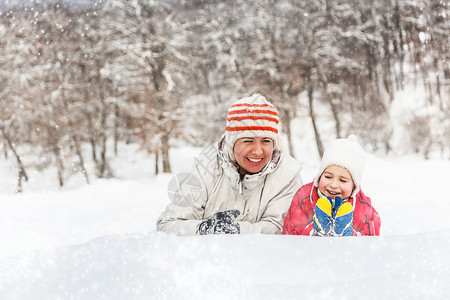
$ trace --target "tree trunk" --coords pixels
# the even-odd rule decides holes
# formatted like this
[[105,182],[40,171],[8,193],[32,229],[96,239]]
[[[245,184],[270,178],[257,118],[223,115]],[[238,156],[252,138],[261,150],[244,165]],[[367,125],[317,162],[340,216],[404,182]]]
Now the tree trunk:
[[402,23],[400,9],[399,5],[398,0],[395,1],[394,16],[394,21],[396,28],[396,30],[399,34],[398,43],[394,41],[394,50],[397,54],[399,58],[399,71],[397,77],[397,82],[400,87],[401,90],[405,89],[404,88],[404,60],[405,56],[403,46],[404,48],[404,41]]
[[119,118],[120,114],[119,107],[116,103],[116,105],[114,105],[114,114],[115,118],[114,123],[114,154],[117,155],[118,153],[118,148],[119,132],[118,128],[120,127],[118,123],[119,123]]
[[53,148],[53,153],[55,156],[55,157],[57,164],[57,172],[58,176],[59,186],[62,187],[64,186],[64,166],[63,161],[61,157],[61,152],[58,144],[56,143],[54,143]]
[[394,89],[392,77],[392,64],[391,60],[394,60],[394,56],[393,58],[390,49],[390,41],[389,36],[386,35],[388,34],[383,34],[383,44],[384,58],[382,61],[382,68],[383,70],[382,75],[382,79],[383,85],[389,96],[389,103],[392,103],[394,99]]
[[7,144],[5,143],[3,143],[4,157],[5,160],[9,158],[8,157]]
[[[317,68],[319,73],[320,79],[321,82],[324,88],[324,91],[327,102],[330,104],[331,109],[335,123],[336,137],[339,138],[341,137],[341,122],[339,116],[338,109],[337,105],[333,102],[333,98],[332,97],[328,91],[328,80],[325,75],[322,71],[321,68]],[[310,107],[312,106],[311,103],[313,102],[310,102]]]
[[61,158],[58,158],[58,174],[59,186],[62,187],[64,186],[64,179],[63,175],[64,171],[63,168],[63,164]]
[[290,112],[288,109],[284,109],[283,116],[283,123],[285,130],[287,138],[288,144],[288,149],[291,156],[295,158],[295,156],[292,138],[291,121],[291,117]]
[[286,124],[286,131],[288,143],[289,152],[291,156],[295,158],[295,154],[294,151],[292,135],[291,126],[291,119],[290,114],[288,118],[288,119],[285,124]]
[[331,107],[332,113],[335,120],[335,124],[336,136],[337,138],[341,138],[342,137],[341,128],[341,123],[337,106],[333,103],[333,99],[327,94],[327,99]]
[[162,132],[161,141],[161,152],[162,156],[163,172],[166,173],[170,173],[171,171],[171,169],[169,157],[169,147],[170,149],[169,142],[169,133],[165,132]]
[[[167,109],[165,99],[166,101],[166,96],[156,95],[156,102],[157,108],[159,111],[158,116],[160,140],[161,143],[159,148],[161,151],[163,170],[164,173],[170,173],[171,171],[170,163],[169,158],[169,136],[171,129],[169,128],[170,124],[167,124],[166,119],[164,115]],[[165,58],[161,57],[151,64],[152,68],[152,75],[153,83],[155,91],[159,92],[162,91],[163,81],[163,73],[165,66]]]
[[[81,168],[87,184],[90,184],[89,179],[87,171],[85,167],[84,161],[79,140],[78,135],[76,132],[75,126],[70,116],[70,112],[66,97],[65,96],[65,91],[62,87],[61,91],[61,95],[64,105],[66,111],[66,115],[70,129],[73,142],[74,142],[76,153],[79,159]],[[63,85],[63,80],[61,80],[60,84]],[[62,181],[60,179],[60,185]]]
[[445,111],[445,107],[441,94],[441,82],[439,73],[441,73],[437,70],[439,70],[439,61],[437,57],[435,57],[433,61],[433,65],[436,71],[435,74],[436,80],[435,78],[436,84],[436,93],[439,100],[439,106],[441,111],[443,112]]
[[96,152],[96,147],[95,138],[92,137],[90,140],[91,148],[91,152],[92,158],[95,164],[97,165],[98,163]]
[[12,142],[9,137],[6,133],[4,126],[0,126],[0,129],[6,142],[8,146],[11,150],[16,159],[18,167],[18,183],[16,192],[19,193],[23,191],[22,184],[22,180],[28,181],[28,176],[25,170],[25,168],[20,157],[17,152]]
[[[86,117],[88,128],[89,141],[91,146],[91,153],[92,159],[96,165],[98,164],[97,160],[96,149],[96,138],[97,134],[93,123],[93,117],[91,113],[87,109],[86,116]],[[85,88],[84,93],[85,100],[86,102],[89,98],[90,100],[89,94],[89,90]],[[84,67],[82,69],[84,76],[88,77]],[[99,78],[96,79],[99,80]]]
[[311,119],[315,136],[317,146],[320,157],[322,157],[324,151],[323,146],[318,129],[316,123],[314,110],[313,105],[313,89],[312,84],[310,80],[310,78],[308,78],[308,92],[309,108],[309,112]]
[[100,159],[98,167],[98,177],[101,178],[105,178],[112,177],[112,175],[107,159],[107,154],[106,156],[107,150],[107,138],[106,136],[103,132],[101,135],[101,142]]
[[96,141],[97,133],[94,127],[93,121],[93,117],[91,113],[87,111],[86,115],[89,133],[88,132],[90,139],[89,137],[89,142],[91,146],[91,154],[93,162],[94,162],[96,166],[98,163],[96,151]]
[[75,145],[76,151],[79,158],[81,168],[87,184],[90,184],[89,176],[85,167],[84,159],[82,153],[81,148],[77,135],[74,135],[73,138]]
[[100,130],[101,134],[100,138],[101,144],[100,161],[98,167],[98,178],[112,177],[112,174],[108,164],[106,152],[107,152],[107,144],[106,146],[107,141],[106,130],[107,125],[106,125],[108,113],[108,109],[107,105],[105,101],[105,96],[103,88],[101,84],[102,83],[100,71],[102,64],[98,59],[97,62],[97,72],[98,96],[101,104],[100,121]]
[[159,148],[158,146],[155,152],[155,175],[158,175],[159,173]]

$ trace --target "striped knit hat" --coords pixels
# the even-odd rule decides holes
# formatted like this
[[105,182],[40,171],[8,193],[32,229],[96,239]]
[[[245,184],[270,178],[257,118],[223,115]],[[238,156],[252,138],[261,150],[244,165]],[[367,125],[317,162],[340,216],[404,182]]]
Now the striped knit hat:
[[228,154],[231,160],[235,161],[233,150],[234,144],[238,139],[246,137],[267,137],[272,139],[274,143],[274,149],[280,150],[279,129],[279,122],[278,113],[276,107],[269,102],[260,94],[253,94],[252,96],[241,99],[232,104],[228,111],[226,126],[226,145]]

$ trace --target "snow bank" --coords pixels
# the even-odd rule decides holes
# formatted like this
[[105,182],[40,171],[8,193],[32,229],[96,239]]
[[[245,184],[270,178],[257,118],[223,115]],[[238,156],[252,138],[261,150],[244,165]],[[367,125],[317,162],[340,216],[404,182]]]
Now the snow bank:
[[101,237],[84,244],[38,252],[30,256],[14,257],[2,262],[0,293],[2,299],[208,299],[291,299],[295,298],[376,299],[382,298],[397,299],[444,299],[450,296],[449,290],[445,288],[445,282],[450,278],[449,257],[450,235],[449,231],[436,231],[422,234],[380,237],[340,238],[324,238],[263,235],[180,237],[153,232],[146,235],[121,235]]

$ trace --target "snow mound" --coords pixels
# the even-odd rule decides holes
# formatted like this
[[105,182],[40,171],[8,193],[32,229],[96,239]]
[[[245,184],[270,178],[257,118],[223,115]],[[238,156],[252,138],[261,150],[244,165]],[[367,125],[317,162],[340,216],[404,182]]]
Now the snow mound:
[[386,296],[391,299],[448,299],[450,291],[444,287],[450,276],[450,256],[450,231],[444,230],[418,234],[382,237],[318,238],[291,236],[257,235],[180,237],[154,232],[143,235],[124,235],[104,236],[83,244],[37,252],[31,255],[11,257],[1,263],[0,288],[0,299],[211,299],[271,299],[316,298],[354,299],[361,298],[378,299]]

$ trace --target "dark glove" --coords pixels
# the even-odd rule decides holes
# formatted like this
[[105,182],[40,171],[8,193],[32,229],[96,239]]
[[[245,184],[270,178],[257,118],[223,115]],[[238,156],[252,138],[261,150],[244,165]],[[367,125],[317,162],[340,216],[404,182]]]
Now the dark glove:
[[240,215],[240,210],[227,210],[229,211],[218,212],[213,215],[205,221],[199,225],[199,235],[214,234],[240,234],[240,227],[235,218]]
[[350,202],[346,202],[342,203],[341,197],[336,197],[336,205],[333,216],[334,222],[334,231],[333,236],[351,236],[353,233],[353,207]]
[[331,230],[332,226],[332,209],[330,200],[326,198],[320,197],[317,202],[314,210],[315,214],[313,219],[313,223],[315,231],[314,233],[315,235],[324,236],[329,234]]

